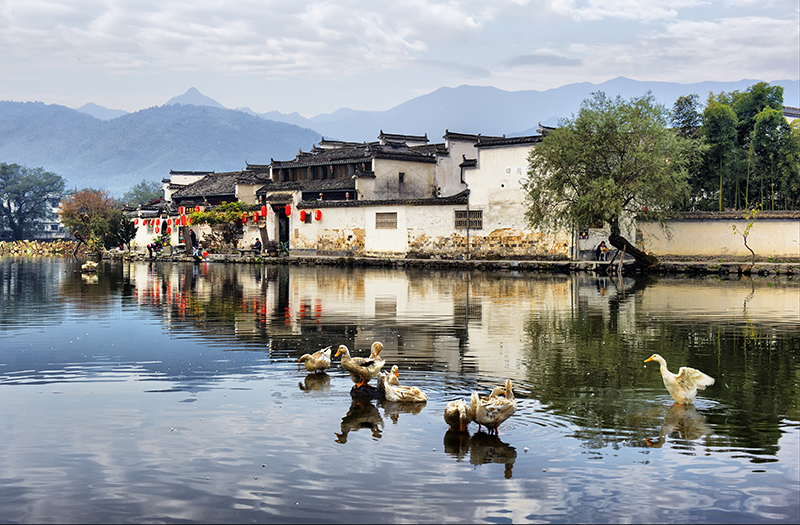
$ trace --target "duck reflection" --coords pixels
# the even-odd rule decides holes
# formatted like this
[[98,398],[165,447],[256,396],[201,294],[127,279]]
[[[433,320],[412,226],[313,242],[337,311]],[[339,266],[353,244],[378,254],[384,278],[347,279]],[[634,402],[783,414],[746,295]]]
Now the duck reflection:
[[517,456],[516,448],[502,441],[499,437],[482,432],[478,432],[471,436],[467,433],[449,429],[444,435],[444,447],[445,453],[453,457],[460,462],[469,454],[469,462],[473,465],[481,465],[489,463],[505,464],[505,479],[511,479],[513,466]]
[[326,373],[312,373],[307,375],[302,383],[298,383],[299,388],[304,391],[325,391],[330,390],[330,376]]
[[348,433],[362,429],[370,429],[374,440],[382,438],[383,420],[377,407],[371,403],[371,401],[360,398],[353,398],[350,408],[347,413],[342,419],[341,426],[341,433],[335,433],[336,437],[335,442],[342,444],[346,444]]
[[670,407],[665,416],[660,429],[660,436],[656,439],[650,438],[646,438],[646,442],[650,447],[659,448],[666,442],[667,437],[677,432],[678,438],[686,440],[694,440],[698,439],[704,435],[709,434],[711,430],[705,421],[705,416],[698,412],[693,404],[681,404],[675,403]]
[[389,419],[395,424],[397,424],[400,413],[415,415],[419,414],[426,404],[427,403],[406,403],[394,402],[383,400],[385,401],[380,402],[380,406],[384,409],[384,416]]

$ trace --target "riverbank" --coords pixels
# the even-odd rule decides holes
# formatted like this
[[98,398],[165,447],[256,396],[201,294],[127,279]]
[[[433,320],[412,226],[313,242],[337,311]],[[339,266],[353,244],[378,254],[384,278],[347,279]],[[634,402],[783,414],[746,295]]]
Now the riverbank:
[[[257,256],[238,254],[210,254],[203,261],[215,263],[285,265],[326,265],[331,266],[420,268],[454,270],[539,272],[559,273],[588,272],[601,274],[622,273],[626,275],[644,273],[640,268],[635,267],[632,259],[626,259],[622,266],[616,261],[520,260],[482,260],[389,258],[317,255]],[[791,276],[800,275],[800,257],[777,260],[756,260],[755,265],[749,260],[721,257],[706,259],[696,259],[665,256],[659,265],[646,272],[650,274],[729,275],[776,275]],[[38,241],[0,242],[0,256],[72,256],[78,243],[72,241],[43,242]],[[146,254],[113,250],[105,253],[102,258],[167,262],[195,262],[194,258],[180,253],[164,254],[151,258]],[[90,258],[85,249],[85,245],[79,245],[77,254],[78,258]]]
[[[332,256],[293,255],[272,257],[231,254],[210,254],[203,261],[214,263],[288,265],[319,265],[357,267],[419,268],[451,270],[503,271],[560,273],[583,272],[606,274],[621,272],[626,275],[644,273],[634,265],[632,260],[626,260],[621,267],[619,262],[551,260],[472,260],[383,258]],[[800,275],[800,261],[758,261],[754,264],[748,261],[718,260],[666,260],[646,273],[653,274],[708,274],[731,275]],[[151,258],[137,254],[119,254],[115,256],[129,259],[162,261],[166,262],[175,261],[192,262],[194,258],[181,255],[170,255]]]

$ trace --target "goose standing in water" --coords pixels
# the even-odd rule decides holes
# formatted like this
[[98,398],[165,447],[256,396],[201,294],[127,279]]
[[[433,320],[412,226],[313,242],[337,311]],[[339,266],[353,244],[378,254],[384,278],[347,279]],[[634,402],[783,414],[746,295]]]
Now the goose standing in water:
[[668,370],[666,362],[664,358],[658,354],[654,354],[643,362],[647,363],[651,361],[658,361],[664,385],[676,403],[681,404],[693,404],[698,390],[702,390],[709,386],[714,384],[715,379],[696,369],[687,367],[681,367],[677,375]]

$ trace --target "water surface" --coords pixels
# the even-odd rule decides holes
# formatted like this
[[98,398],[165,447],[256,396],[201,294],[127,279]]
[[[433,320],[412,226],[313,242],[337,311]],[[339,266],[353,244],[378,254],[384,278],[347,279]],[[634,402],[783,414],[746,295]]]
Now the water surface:
[[[103,261],[97,274],[81,274],[79,260],[0,257],[0,522],[118,523],[131,522],[423,522],[556,523],[661,522],[796,523],[800,518],[800,391],[800,286],[790,278],[617,278],[569,275],[205,264],[126,263]],[[429,395],[426,405],[410,406],[351,398],[352,381],[335,363],[325,376],[308,375],[297,360],[302,353],[345,343],[355,355],[365,355],[375,339],[384,342],[386,365],[399,364],[403,384],[418,386]],[[518,410],[492,438],[471,425],[469,435],[448,431],[441,414],[447,402],[503,383],[507,377],[514,381]],[[689,407],[674,406],[654,365],[642,362],[654,352],[663,355],[674,372],[681,366],[697,367],[718,380]]]

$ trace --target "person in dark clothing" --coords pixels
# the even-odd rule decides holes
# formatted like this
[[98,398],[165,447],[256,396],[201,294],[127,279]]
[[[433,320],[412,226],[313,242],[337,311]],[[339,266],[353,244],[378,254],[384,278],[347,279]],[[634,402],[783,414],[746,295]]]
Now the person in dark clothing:
[[256,239],[255,243],[252,246],[252,250],[260,254],[262,250],[262,244],[260,240],[261,239]]
[[595,250],[596,260],[601,261],[608,261],[608,253],[609,249],[606,245],[605,241],[601,241],[601,242]]

